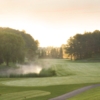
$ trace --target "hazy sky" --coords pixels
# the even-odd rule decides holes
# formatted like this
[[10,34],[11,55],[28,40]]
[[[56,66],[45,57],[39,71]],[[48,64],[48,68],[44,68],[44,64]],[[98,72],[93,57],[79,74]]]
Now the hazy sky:
[[69,37],[74,35],[77,33],[83,33],[86,31],[93,31],[97,29],[100,30],[100,0],[0,0],[0,26],[3,27],[8,27],[21,30],[25,30],[27,33],[31,34],[34,38],[39,40],[40,44],[40,46],[61,46],[61,44],[65,44],[67,40]]

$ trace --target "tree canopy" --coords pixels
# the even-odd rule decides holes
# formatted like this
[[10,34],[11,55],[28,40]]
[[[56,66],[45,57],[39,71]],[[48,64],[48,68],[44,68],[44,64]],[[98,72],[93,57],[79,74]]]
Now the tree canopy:
[[22,61],[24,58],[24,51],[23,53],[24,47],[24,42],[21,36],[10,33],[0,33],[0,55],[2,56],[0,56],[2,60],[6,62],[6,63],[8,67],[9,62],[11,62]]
[[71,37],[70,38],[67,43],[66,46],[65,50],[66,48],[66,53],[70,55],[68,56],[71,56],[71,60],[73,56],[74,59],[82,59],[92,57],[92,56],[97,54],[100,53],[100,31],[98,30],[93,31],[95,32],[86,32],[83,34],[76,34],[75,36]]
[[0,63],[5,62],[6,62],[7,66],[9,63],[10,62],[19,62],[24,61],[24,59],[25,57],[30,60],[31,59],[36,55],[36,52],[38,48],[38,40],[34,40],[34,38],[32,38],[32,36],[22,31],[17,30],[9,28],[0,28]]

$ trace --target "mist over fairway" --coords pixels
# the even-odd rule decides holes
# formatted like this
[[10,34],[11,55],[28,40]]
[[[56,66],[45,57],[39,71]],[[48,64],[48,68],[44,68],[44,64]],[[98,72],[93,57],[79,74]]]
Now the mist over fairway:
[[[8,96],[13,94],[16,96],[14,97],[12,99],[13,100],[18,98],[21,99],[26,97],[22,94],[24,93],[27,93],[26,98],[28,98],[28,100],[47,100],[51,98],[53,98],[66,93],[67,92],[69,92],[79,88],[93,84],[100,83],[100,62],[87,62],[86,60],[80,61],[72,61],[65,59],[39,59],[39,62],[42,62],[43,67],[50,67],[54,70],[55,68],[56,76],[49,77],[35,78],[0,78],[0,91],[2,91],[2,95],[1,98],[8,98]],[[36,97],[33,96],[36,94]],[[18,91],[18,95],[16,94]],[[11,100],[11,99],[10,97],[9,100]],[[38,94],[41,93],[41,95]],[[6,96],[5,94],[6,92]]]
[[[0,5],[0,100],[50,100],[50,99],[72,91],[80,88],[86,86],[100,83],[100,0],[1,0]],[[84,100],[82,99],[91,100],[100,100],[100,88],[92,90],[81,95],[71,100]]]
[[0,69],[0,76],[5,76],[9,77],[11,75],[18,75],[22,74],[22,75],[26,74],[33,73],[39,74],[42,69],[42,66],[33,64],[24,65],[18,64],[16,66],[18,67],[11,67],[7,68],[9,67],[1,68]]
[[84,62],[71,62],[67,60],[63,60],[57,59],[58,60],[50,59],[43,59],[44,62],[48,62],[48,60],[50,64],[51,63],[53,65],[52,68],[55,69],[56,75],[58,76],[43,78],[33,78],[18,80],[17,79],[13,81],[6,81],[1,83],[9,86],[43,86],[58,85],[71,84],[75,84],[90,83],[95,83],[100,82],[100,69],[99,71],[100,67],[100,63],[94,63],[88,62],[90,63]]

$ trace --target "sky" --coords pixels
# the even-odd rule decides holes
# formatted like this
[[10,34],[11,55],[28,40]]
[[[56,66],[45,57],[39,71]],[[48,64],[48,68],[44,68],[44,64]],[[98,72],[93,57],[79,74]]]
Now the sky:
[[78,33],[83,33],[87,31],[91,31],[91,32],[95,30],[100,30],[100,0],[0,0],[0,27],[8,27],[20,30],[24,30],[28,33],[32,35],[34,39],[36,39],[40,42],[40,46],[42,47],[51,46],[55,46],[57,47],[63,45],[61,44],[66,44],[68,39]]

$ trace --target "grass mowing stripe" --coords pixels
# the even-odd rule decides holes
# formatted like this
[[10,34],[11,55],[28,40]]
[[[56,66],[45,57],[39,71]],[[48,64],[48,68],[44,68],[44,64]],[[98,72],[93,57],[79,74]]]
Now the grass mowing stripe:
[[12,93],[4,94],[0,96],[0,100],[20,100],[28,98],[31,98],[39,96],[49,95],[51,93],[49,92],[37,90],[32,90],[30,91],[18,92]]
[[[49,91],[52,93],[54,91],[54,95],[56,95],[56,96],[61,94],[62,93],[61,91],[61,87],[59,91],[59,87],[62,85],[66,85],[65,84],[67,85],[70,84],[71,86],[71,83],[73,87],[74,84],[78,84],[81,85],[79,84],[91,83],[95,83],[100,82],[100,63],[85,63],[87,62],[83,63],[81,62],[76,63],[72,63],[70,60],[70,62],[63,60],[53,60],[55,59],[51,60],[49,58],[48,62],[51,62],[51,65],[54,65],[56,70],[57,71],[58,71],[60,76],[59,77],[55,77],[39,78],[23,78],[19,80],[17,77],[15,80],[9,81],[10,77],[6,82],[6,79],[0,81],[4,81],[0,83],[2,83],[6,85],[8,85],[11,87],[16,86],[20,86],[21,88],[25,88],[24,86],[28,87],[29,89],[29,87],[34,86],[34,87],[36,86],[40,88],[37,89],[36,87],[37,90],[40,89],[41,91],[40,86],[43,86],[47,88],[50,86],[52,87],[54,84],[55,86],[60,85],[56,88],[57,90],[55,91],[55,89],[52,91],[53,90]],[[63,76],[64,72],[66,75],[67,71],[69,73],[73,73],[73,76],[69,75],[71,76]],[[40,99],[41,97],[37,100],[45,100],[45,99]],[[48,96],[44,96],[44,98],[46,97]],[[28,100],[32,100],[34,99],[30,99]],[[50,90],[45,90],[47,91],[51,90],[49,89]],[[70,87],[71,89],[73,88],[71,87]],[[63,91],[65,89],[64,87]],[[47,98],[46,100],[49,100]],[[5,88],[6,87],[8,86],[5,86]],[[7,89],[7,91],[6,94],[8,91]],[[59,92],[58,94],[56,93]],[[61,68],[60,66],[61,64]],[[1,85],[3,86],[5,85]],[[10,92],[12,92],[11,90]],[[66,90],[67,92],[67,89]]]
[[77,76],[73,76],[61,77],[55,77],[41,78],[32,78],[19,80],[13,81],[1,82],[4,84],[10,86],[30,86],[28,87],[33,86],[47,86],[54,85],[69,84],[74,84],[89,83],[95,83],[100,82],[100,77],[95,77],[91,76],[93,77],[89,76],[79,76],[75,75]]
[[56,64],[55,68],[56,66],[56,72],[57,76],[65,76],[72,75],[71,72],[68,72],[67,67],[66,68],[64,64],[63,66],[60,64]]
[[[34,93],[26,92],[26,93],[25,95],[23,91],[23,93],[13,93],[6,95],[5,94],[6,99],[9,100],[18,100],[25,97],[29,98],[39,96],[40,95],[40,96],[49,94],[47,93],[45,93],[41,92],[35,93],[32,91],[30,91]],[[5,99],[4,97],[3,99],[2,97],[2,100]],[[13,97],[10,96],[13,95]],[[39,93],[43,93],[41,94]],[[8,97],[8,95],[9,95],[9,96]],[[38,95],[38,94],[39,94],[39,95]]]

